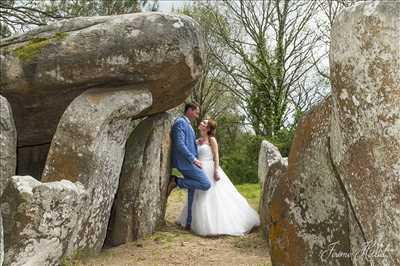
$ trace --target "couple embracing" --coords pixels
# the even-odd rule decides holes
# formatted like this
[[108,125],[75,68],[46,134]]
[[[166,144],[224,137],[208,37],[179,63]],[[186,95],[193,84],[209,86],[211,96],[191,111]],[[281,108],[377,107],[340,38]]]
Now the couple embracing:
[[196,103],[189,103],[185,105],[184,114],[176,119],[172,127],[172,167],[176,168],[182,173],[183,178],[172,176],[168,188],[168,195],[176,187],[187,189],[188,195],[185,205],[180,215],[177,219],[177,223],[196,234],[204,236],[209,235],[243,235],[251,230],[254,226],[258,226],[260,222],[258,214],[248,203],[246,199],[239,193],[224,172],[219,166],[219,154],[217,141],[215,137],[216,123],[210,119],[202,121],[199,126],[200,136],[197,140],[191,122],[198,118],[200,112],[199,107]]

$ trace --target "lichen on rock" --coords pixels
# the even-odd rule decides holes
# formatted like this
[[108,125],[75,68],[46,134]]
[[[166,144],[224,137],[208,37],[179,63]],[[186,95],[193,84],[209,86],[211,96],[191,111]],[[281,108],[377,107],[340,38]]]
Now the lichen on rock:
[[124,163],[122,167],[118,190],[113,208],[114,212],[109,226],[109,234],[106,241],[113,246],[133,241],[154,233],[156,229],[164,223],[165,210],[166,206],[166,191],[169,180],[170,172],[170,132],[172,115],[166,113],[156,114],[141,121],[133,131],[127,142]]
[[17,134],[12,111],[11,107],[6,98],[0,95],[0,197],[9,179],[14,175],[16,171],[17,155]]
[[330,64],[332,87],[332,94],[303,116],[296,130],[289,157],[287,175],[280,179],[271,198],[269,231],[270,251],[273,265],[400,265],[400,170],[400,93],[400,56],[400,3],[393,1],[360,2],[338,14],[332,29],[330,53]]

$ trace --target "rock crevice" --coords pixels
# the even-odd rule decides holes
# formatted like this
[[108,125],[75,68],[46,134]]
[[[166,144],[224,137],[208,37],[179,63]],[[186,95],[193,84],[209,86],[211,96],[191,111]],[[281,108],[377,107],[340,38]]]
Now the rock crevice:
[[330,146],[331,141],[329,137],[328,136],[327,144],[326,144],[328,148],[330,162],[333,170],[334,175],[341,189],[343,194],[347,201],[347,203],[355,220],[360,231],[365,244],[367,243],[367,239],[365,235],[364,230],[360,221],[357,217],[357,215],[350,197],[348,191],[347,191],[343,181],[335,164],[334,163],[331,150],[331,144]]

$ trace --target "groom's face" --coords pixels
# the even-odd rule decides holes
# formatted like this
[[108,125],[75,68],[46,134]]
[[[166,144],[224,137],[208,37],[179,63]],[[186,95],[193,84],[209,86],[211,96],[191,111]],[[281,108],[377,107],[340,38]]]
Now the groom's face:
[[199,116],[200,110],[197,106],[197,108],[189,108],[187,112],[187,115],[190,120],[194,120],[198,118]]

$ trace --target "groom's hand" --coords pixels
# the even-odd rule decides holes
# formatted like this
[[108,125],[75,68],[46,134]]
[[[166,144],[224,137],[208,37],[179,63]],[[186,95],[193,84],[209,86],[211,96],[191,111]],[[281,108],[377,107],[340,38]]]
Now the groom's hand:
[[200,160],[196,159],[192,162],[200,168],[202,168],[202,162]]

